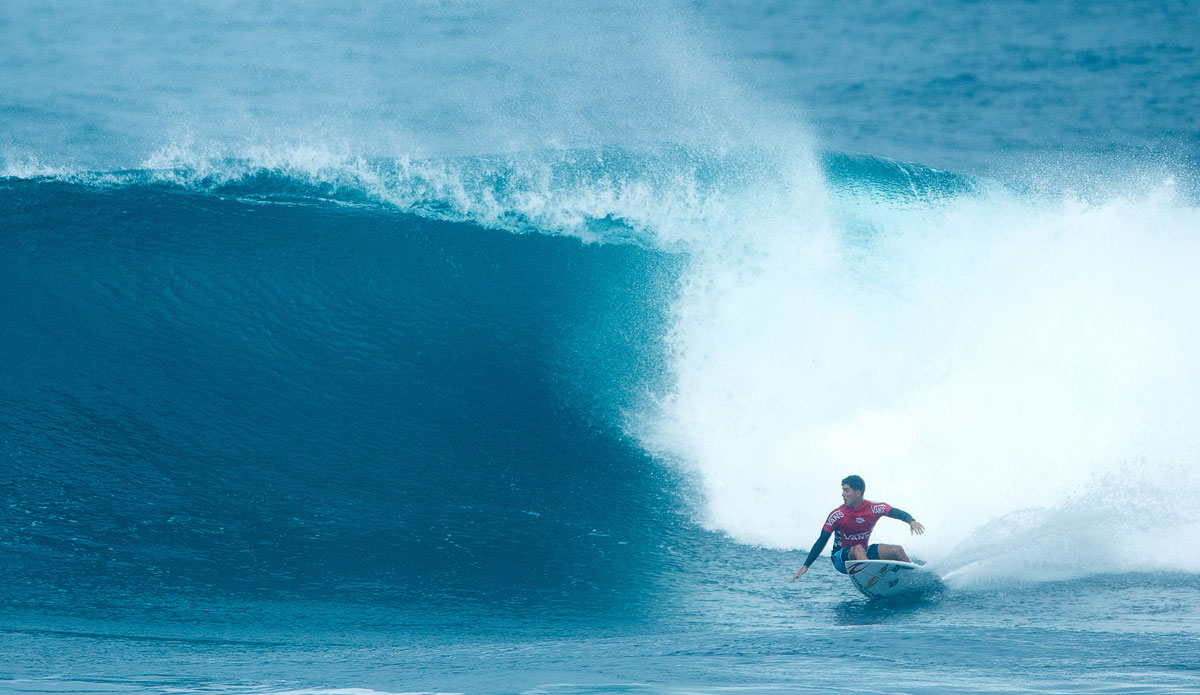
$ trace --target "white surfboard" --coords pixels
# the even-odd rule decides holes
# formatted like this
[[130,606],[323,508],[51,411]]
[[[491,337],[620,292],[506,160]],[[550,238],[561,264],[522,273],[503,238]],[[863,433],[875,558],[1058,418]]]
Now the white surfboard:
[[862,561],[847,561],[846,566],[847,572],[856,587],[870,598],[885,598],[931,594],[944,589],[944,584],[938,575],[920,565],[909,562],[889,560],[866,560]]

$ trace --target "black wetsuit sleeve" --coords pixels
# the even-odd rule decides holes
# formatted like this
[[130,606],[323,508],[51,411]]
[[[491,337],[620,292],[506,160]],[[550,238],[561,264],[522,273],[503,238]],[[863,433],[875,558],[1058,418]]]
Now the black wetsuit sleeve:
[[831,532],[823,530],[820,536],[813,546],[804,564],[805,567],[811,566],[814,561],[818,558],[826,546],[831,535]]
[[900,520],[906,523],[910,523],[914,520],[913,516],[904,511],[894,507],[892,507],[886,516]]

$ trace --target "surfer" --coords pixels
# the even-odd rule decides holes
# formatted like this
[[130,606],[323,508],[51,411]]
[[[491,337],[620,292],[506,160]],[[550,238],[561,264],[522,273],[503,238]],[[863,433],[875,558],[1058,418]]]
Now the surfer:
[[870,535],[877,521],[885,515],[908,523],[913,534],[920,535],[924,533],[925,528],[908,513],[884,503],[864,500],[865,486],[864,479],[857,475],[851,475],[842,480],[842,496],[844,504],[830,513],[819,537],[813,546],[804,564],[796,573],[791,581],[799,579],[820,555],[832,534],[835,540],[831,558],[836,570],[846,575],[846,562],[856,560],[888,560],[911,561],[901,545],[876,544],[868,545]]

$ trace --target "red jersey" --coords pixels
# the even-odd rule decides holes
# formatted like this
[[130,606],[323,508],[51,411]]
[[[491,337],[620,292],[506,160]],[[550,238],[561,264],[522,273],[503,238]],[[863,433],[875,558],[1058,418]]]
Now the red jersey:
[[858,507],[852,508],[843,505],[834,510],[828,517],[822,531],[834,533],[834,552],[843,547],[858,545],[866,547],[871,533],[878,520],[889,513],[892,508],[887,504],[864,500]]

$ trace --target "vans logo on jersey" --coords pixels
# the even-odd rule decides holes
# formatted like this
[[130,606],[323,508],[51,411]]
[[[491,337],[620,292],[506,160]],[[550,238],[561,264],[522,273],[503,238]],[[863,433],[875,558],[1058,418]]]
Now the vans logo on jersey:
[[886,513],[886,504],[875,504],[872,508],[872,512],[876,514],[880,514],[881,515]]

